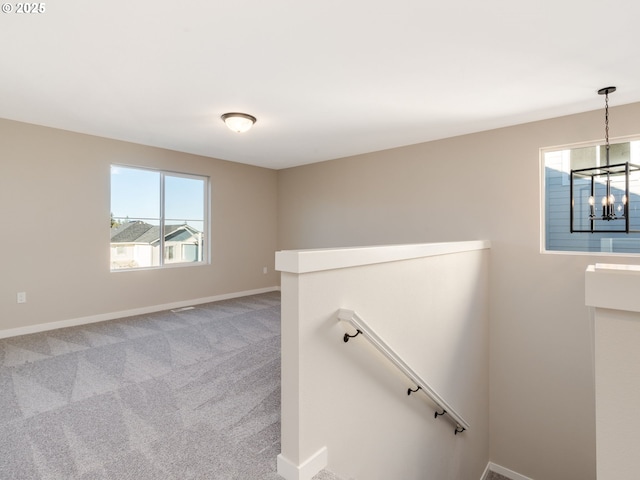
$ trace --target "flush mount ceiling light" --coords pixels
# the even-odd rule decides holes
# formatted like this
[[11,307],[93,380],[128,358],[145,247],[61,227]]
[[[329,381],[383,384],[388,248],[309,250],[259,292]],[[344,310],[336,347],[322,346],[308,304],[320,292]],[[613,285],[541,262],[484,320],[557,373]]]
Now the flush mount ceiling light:
[[[616,91],[616,87],[606,87],[599,90],[598,94],[605,95],[605,158],[604,165],[599,165],[600,161],[596,162],[596,167],[576,169],[570,169],[570,232],[607,233],[627,233],[640,231],[631,229],[630,204],[634,203],[634,211],[639,201],[636,176],[640,170],[640,166],[632,164],[627,161],[622,163],[610,164],[609,126],[608,95]],[[634,191],[630,191],[630,176],[634,176]],[[600,203],[603,209],[600,215]]]
[[221,116],[221,118],[225,123],[229,129],[233,131],[238,133],[242,133],[248,131],[253,125],[257,121],[255,117],[251,115],[243,113],[232,112],[230,113],[226,113]]

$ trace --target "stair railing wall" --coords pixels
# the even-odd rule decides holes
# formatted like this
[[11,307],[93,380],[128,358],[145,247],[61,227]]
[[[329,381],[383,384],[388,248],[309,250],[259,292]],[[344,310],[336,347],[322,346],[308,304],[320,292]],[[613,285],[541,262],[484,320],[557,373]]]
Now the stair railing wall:
[[[282,431],[278,470],[287,480],[307,480],[325,466],[345,478],[379,479],[480,478],[489,460],[489,243],[479,241],[432,244],[277,252],[276,268],[281,271],[282,311]],[[398,356],[420,379],[398,374],[398,370],[366,341],[343,341],[343,334],[353,335],[357,331],[338,319],[340,307],[348,307],[367,322],[373,331],[397,352]],[[406,394],[418,386],[435,391],[442,402],[433,414],[438,403],[421,394]],[[452,424],[442,418],[449,418],[458,431],[472,426],[462,434],[452,435]],[[446,415],[440,416],[443,405],[449,407]]]

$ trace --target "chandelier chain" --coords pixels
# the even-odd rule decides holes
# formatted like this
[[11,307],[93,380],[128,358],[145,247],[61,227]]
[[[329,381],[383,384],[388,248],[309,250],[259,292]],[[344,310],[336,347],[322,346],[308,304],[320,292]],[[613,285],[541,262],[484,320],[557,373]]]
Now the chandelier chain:
[[[608,91],[606,91],[605,96],[605,132],[606,164],[607,168],[610,164],[610,156],[609,133],[609,114],[608,95]],[[607,173],[607,179],[609,176]]]
[[607,151],[609,148],[609,118],[608,97],[608,92],[605,96],[605,139]]

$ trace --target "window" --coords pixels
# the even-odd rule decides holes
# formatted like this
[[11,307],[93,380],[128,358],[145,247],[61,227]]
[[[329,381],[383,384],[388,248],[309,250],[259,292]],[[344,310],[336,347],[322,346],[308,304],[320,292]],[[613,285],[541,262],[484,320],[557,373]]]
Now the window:
[[206,246],[208,191],[208,177],[138,168],[118,165],[111,165],[111,231],[110,238],[111,260],[111,270],[163,267],[169,265],[202,263],[207,261]]
[[[585,252],[603,254],[640,254],[640,233],[613,232],[601,233],[578,232],[570,233],[570,170],[586,169],[605,165],[605,145],[589,144],[575,147],[563,147],[541,150],[542,178],[543,220],[542,234],[543,252]],[[584,214],[585,209],[598,208],[601,191],[605,190],[604,179],[597,179],[595,207],[590,207],[590,182],[574,182],[574,200],[578,206],[574,208],[574,230],[589,229],[589,216]],[[640,166],[640,140],[633,139],[629,141],[610,144],[610,165],[628,162]],[[629,194],[629,214],[631,229],[640,230],[640,176],[634,175],[630,176]],[[611,192],[617,200],[618,209],[623,198],[627,201],[625,193],[623,176],[611,180]],[[615,220],[606,226],[613,228],[618,228]]]

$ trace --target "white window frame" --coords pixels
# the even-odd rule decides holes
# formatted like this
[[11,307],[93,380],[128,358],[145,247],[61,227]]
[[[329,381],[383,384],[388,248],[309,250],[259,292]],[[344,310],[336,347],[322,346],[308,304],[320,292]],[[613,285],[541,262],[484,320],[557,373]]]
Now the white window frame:
[[[547,249],[546,240],[546,184],[545,186],[546,174],[545,155],[548,153],[581,148],[603,146],[606,142],[603,140],[594,141],[540,148],[539,152],[540,182],[540,253],[544,254],[561,255],[572,255],[616,257],[640,257],[640,252],[636,253],[626,252],[622,253],[601,251],[567,250],[551,250]],[[609,140],[611,145],[630,142],[640,142],[640,135],[634,135],[612,138]],[[640,164],[640,161],[633,159],[633,152],[636,151],[636,155],[640,156],[638,152],[639,146],[631,147],[630,162]],[[563,160],[562,168],[565,173],[569,173],[570,165]],[[640,238],[640,234],[630,234],[627,235],[631,238]],[[569,187],[569,182],[563,179],[563,186]],[[597,149],[597,164],[600,164],[599,152]]]
[[[133,165],[125,164],[112,163],[110,167],[110,184],[112,175],[111,168],[119,168],[132,169],[153,172],[159,174],[160,180],[159,186],[160,190],[160,210],[158,219],[160,228],[159,239],[159,264],[148,266],[121,268],[110,268],[110,272],[121,272],[172,268],[193,267],[205,265],[209,265],[211,261],[211,223],[210,218],[211,184],[210,177],[204,175],[173,171]],[[202,234],[204,237],[203,247],[201,249],[203,259],[191,262],[166,262],[164,257],[165,255],[165,243],[164,232],[166,219],[165,212],[165,180],[166,176],[199,180],[203,180],[203,227]],[[110,210],[111,208],[111,191],[110,193]],[[118,219],[121,217],[110,217]]]

